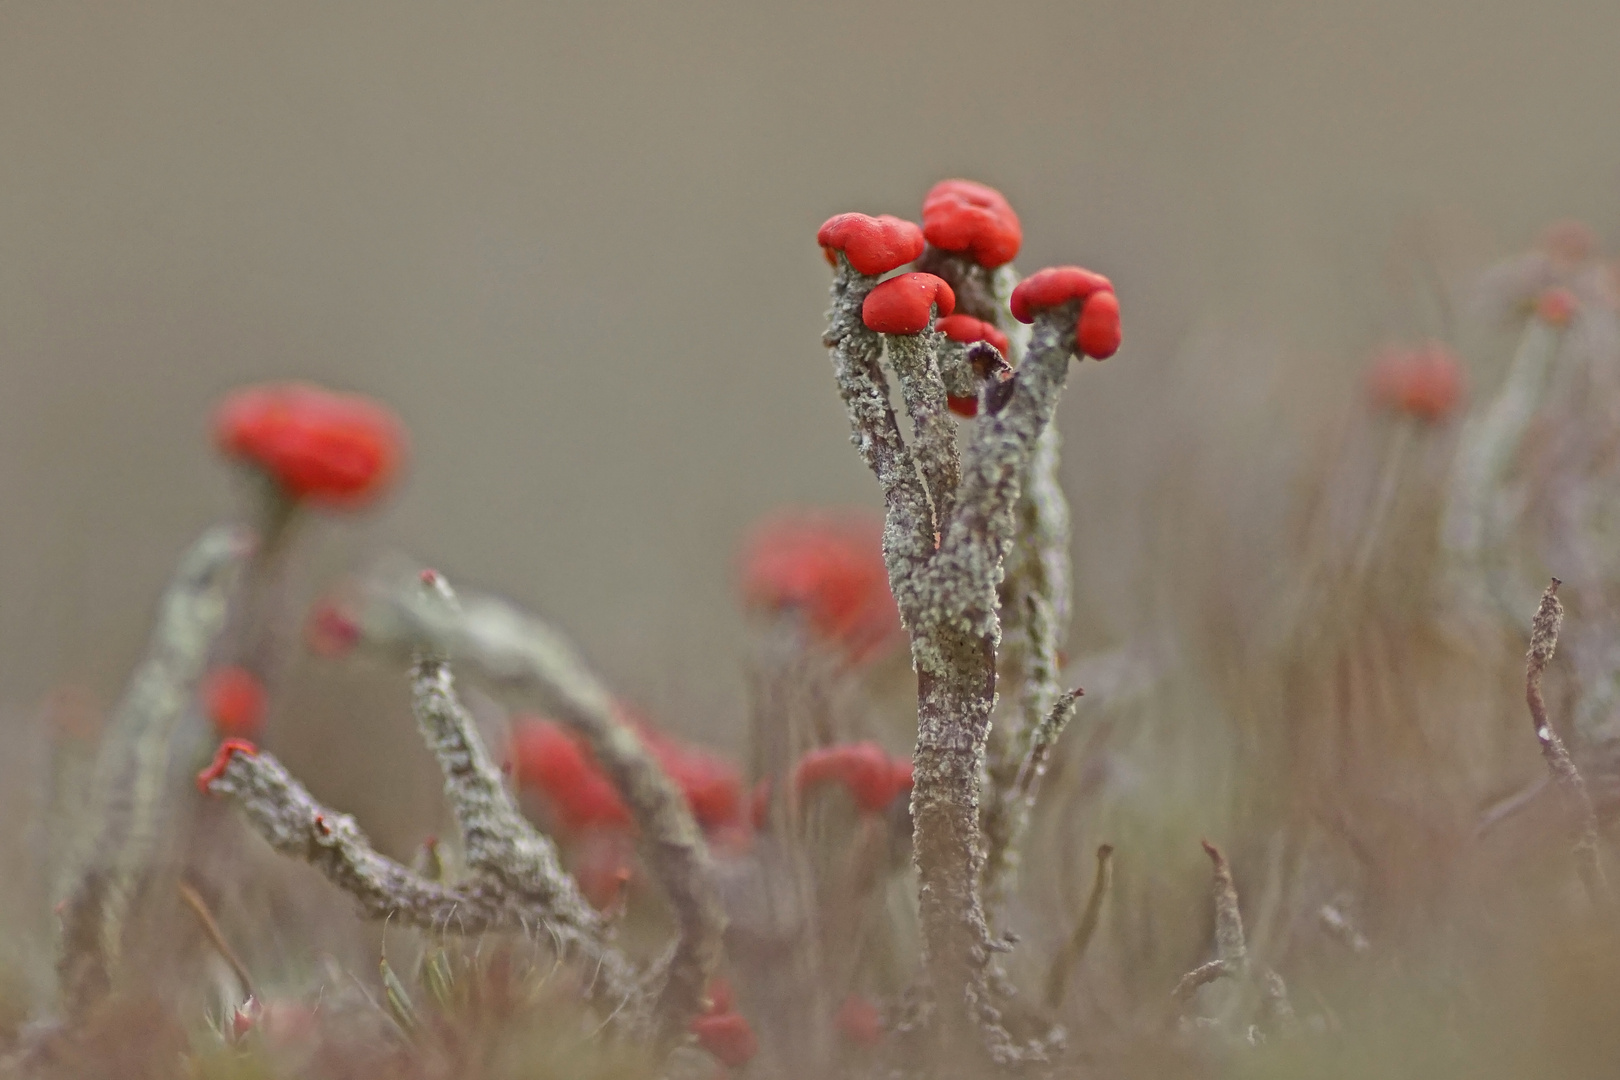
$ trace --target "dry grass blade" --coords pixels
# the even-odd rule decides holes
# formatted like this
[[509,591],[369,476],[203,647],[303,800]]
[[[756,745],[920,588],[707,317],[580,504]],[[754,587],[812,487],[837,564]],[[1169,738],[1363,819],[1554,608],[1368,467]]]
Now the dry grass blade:
[[1044,1001],[1049,1008],[1058,1009],[1062,1004],[1070,974],[1083,957],[1099,923],[1103,902],[1111,883],[1111,858],[1114,848],[1109,844],[1102,844],[1096,851],[1097,867],[1088,901],[1077,924],[1049,970],[1044,989]]
[[1541,684],[1546,667],[1554,655],[1563,618],[1563,607],[1556,593],[1562,581],[1554,577],[1544,592],[1533,621],[1526,671],[1526,698],[1538,744],[1554,780],[1579,815],[1572,847],[1579,874],[1588,895],[1594,904],[1605,904],[1609,898],[1608,888],[1598,856],[1598,833],[1596,813],[1585,783],[1558,734],[1549,722]]

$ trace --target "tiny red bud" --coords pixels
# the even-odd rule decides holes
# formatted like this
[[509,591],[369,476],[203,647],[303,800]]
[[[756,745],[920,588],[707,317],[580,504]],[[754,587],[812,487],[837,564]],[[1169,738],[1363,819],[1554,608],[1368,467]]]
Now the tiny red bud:
[[212,783],[223,776],[230,762],[232,755],[238,753],[248,756],[257,756],[258,749],[249,741],[237,738],[230,738],[222,741],[211,764],[199,773],[196,780],[199,791],[208,795]]
[[951,412],[964,418],[970,419],[976,417],[978,410],[978,397],[953,396],[947,396],[947,405]]

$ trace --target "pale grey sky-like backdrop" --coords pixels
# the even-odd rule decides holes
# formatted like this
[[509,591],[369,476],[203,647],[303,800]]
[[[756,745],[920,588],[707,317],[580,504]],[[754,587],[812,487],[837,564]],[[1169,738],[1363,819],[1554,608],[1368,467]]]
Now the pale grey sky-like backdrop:
[[874,483],[854,455],[819,340],[828,276],[812,236],[826,215],[850,209],[911,215],[934,180],[960,174],[1001,186],[1025,221],[1024,269],[1074,260],[1113,276],[1125,311],[1126,345],[1114,360],[1077,372],[1061,414],[1088,618],[1104,630],[1141,568],[1127,572],[1134,463],[1174,419],[1177,387],[1223,382],[1186,343],[1211,332],[1268,342],[1331,395],[1381,334],[1435,332],[1388,281],[1389,253],[1431,235],[1484,254],[1525,244],[1549,218],[1583,217],[1610,239],[1620,221],[1620,7],[1611,0],[1107,0],[1091,3],[377,3],[3,0],[0,20],[0,702],[21,711],[58,683],[83,684],[106,701],[133,659],[155,594],[179,550],[206,522],[236,509],[233,483],[206,445],[209,407],[234,384],[294,376],[377,395],[401,412],[414,439],[410,476],[381,511],[308,536],[307,582],[381,546],[406,548],[472,584],[502,589],[553,614],[619,684],[687,728],[737,714],[741,628],[732,583],[736,542],[751,520],[783,503],[877,503]]

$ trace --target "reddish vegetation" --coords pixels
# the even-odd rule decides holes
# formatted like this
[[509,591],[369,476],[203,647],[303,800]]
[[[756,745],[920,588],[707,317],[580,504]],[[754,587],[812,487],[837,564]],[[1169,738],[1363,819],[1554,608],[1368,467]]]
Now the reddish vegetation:
[[699,824],[706,829],[718,829],[743,824],[745,809],[742,777],[737,768],[727,760],[701,749],[681,743],[653,729],[645,723],[636,723],[636,728],[642,739],[665,772],[681,791]]
[[952,341],[964,344],[980,341],[990,342],[1004,358],[1009,354],[1010,344],[1007,336],[990,323],[965,314],[954,314],[938,319],[933,327]]
[[965,253],[982,266],[992,269],[1010,262],[1020,251],[1022,234],[1020,222],[1005,197],[995,189],[969,180],[942,180],[928,192],[923,204],[923,233],[928,242],[941,250]]
[[800,514],[783,516],[767,522],[753,535],[745,551],[741,592],[752,607],[797,613],[811,633],[824,642],[838,646],[855,662],[874,656],[897,637],[901,622],[889,586],[882,550],[882,523],[868,518],[832,518]]
[[734,1011],[735,1005],[735,995],[730,983],[724,976],[716,975],[710,981],[708,987],[709,1007],[705,1010],[707,1014],[721,1014]]
[[317,655],[333,659],[340,658],[349,654],[359,642],[361,631],[354,617],[337,604],[330,601],[321,601],[314,606],[305,627],[305,641],[308,648]]
[[[1009,338],[992,324],[965,314],[952,314],[936,321],[934,328],[953,341],[964,344],[980,341],[988,342],[1005,358],[1010,352]],[[978,409],[978,400],[976,396],[948,396],[947,403],[952,412],[967,418],[976,417]]]
[[818,231],[817,238],[829,262],[836,265],[836,253],[842,252],[853,268],[862,274],[882,275],[916,259],[924,249],[923,231],[915,224],[889,215],[873,217],[858,213],[843,213],[828,219]]
[[751,1060],[758,1052],[758,1040],[747,1020],[736,1012],[718,1012],[698,1017],[692,1021],[691,1028],[703,1048],[728,1067],[737,1068]]
[[202,697],[206,714],[219,734],[226,738],[254,739],[260,734],[264,723],[267,701],[266,691],[256,675],[241,666],[228,666],[214,669],[205,679],[202,690]]
[[881,333],[910,335],[919,333],[928,328],[936,308],[941,317],[950,315],[955,305],[954,292],[946,282],[932,274],[915,272],[900,275],[880,283],[867,295],[862,307],[863,322],[868,329]]
[[580,742],[552,721],[520,719],[513,722],[512,755],[517,784],[540,790],[545,795],[561,823],[567,828],[576,830],[597,827],[624,827],[630,824],[630,814],[615,789]]
[[264,471],[288,498],[338,506],[354,506],[375,497],[398,470],[405,452],[405,434],[396,416],[381,404],[361,396],[334,393],[305,383],[257,385],[235,391],[222,402],[214,416],[214,440],[223,453]]
[[233,754],[239,753],[252,756],[258,753],[257,747],[247,740],[238,738],[229,738],[221,742],[210,765],[199,773],[196,780],[199,791],[207,794],[211,784],[223,776]]
[[793,780],[794,790],[802,794],[829,783],[842,784],[860,810],[870,813],[884,812],[899,794],[911,786],[911,763],[909,759],[894,759],[876,742],[864,741],[815,749],[803,754],[795,768]]
[[634,844],[624,830],[592,829],[583,836],[575,851],[571,871],[587,901],[599,910],[607,910],[617,905],[634,876]]
[[881,1013],[873,1003],[859,994],[850,994],[842,1004],[835,1017],[835,1027],[844,1038],[857,1045],[865,1047],[875,1046],[882,1041],[884,1033]]
[[1454,353],[1443,344],[1431,342],[1420,346],[1390,346],[1377,356],[1369,372],[1368,387],[1374,402],[1380,406],[1411,415],[1426,422],[1438,422],[1452,413],[1461,402],[1464,386],[1461,365]]
[[1579,301],[1568,288],[1554,287],[1542,291],[1536,302],[1536,313],[1539,318],[1555,327],[1564,327],[1569,323],[1579,308]]
[[1119,306],[1116,294],[1110,291],[1093,294],[1084,304],[1078,322],[1076,340],[1081,353],[1099,359],[1110,357],[1118,350],[1122,337]]
[[1591,227],[1577,220],[1561,220],[1553,223],[1545,228],[1539,236],[1537,244],[1538,248],[1566,268],[1578,266],[1590,260],[1597,250],[1597,239]]
[[[556,724],[545,720],[523,719],[515,722],[511,749],[518,783],[543,792],[564,826],[574,829],[627,827],[631,822],[630,814],[615,788],[584,745]],[[642,723],[630,721],[661,767],[683,794],[696,820],[707,830],[743,825],[744,818],[743,782],[737,769],[724,759],[674,740]]]
[[1037,312],[1077,300],[1082,303],[1076,329],[1076,347],[1082,354],[1101,360],[1113,355],[1121,341],[1119,306],[1109,278],[1077,266],[1060,266],[1040,270],[1016,286],[1010,298],[1011,314],[1021,322],[1032,322]]

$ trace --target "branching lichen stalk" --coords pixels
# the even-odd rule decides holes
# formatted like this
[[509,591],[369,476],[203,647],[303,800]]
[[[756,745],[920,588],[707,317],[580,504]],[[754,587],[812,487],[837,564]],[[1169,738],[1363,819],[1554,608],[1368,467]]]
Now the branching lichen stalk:
[[[520,891],[491,876],[476,874],[457,884],[430,881],[375,851],[351,816],[332,811],[316,801],[269,752],[232,752],[206,790],[231,800],[255,831],[279,853],[306,861],[355,900],[364,916],[373,920],[394,919],[428,931],[473,934],[491,930],[512,930],[538,934],[552,943],[559,955],[576,961],[592,975],[588,993],[616,1013],[628,1018],[640,1015],[639,1010],[618,1008],[640,994],[634,971],[621,954],[601,941],[602,925],[559,869],[549,903],[538,898],[539,890]],[[543,837],[536,837],[537,846],[550,846]]]
[[150,882],[177,799],[186,795],[182,774],[202,745],[193,745],[195,732],[183,724],[226,618],[228,602],[239,569],[252,544],[246,533],[230,526],[208,530],[182,558],[164,594],[148,648],[110,722],[99,751],[91,803],[89,834],[77,860],[71,888],[61,907],[60,993],[66,1015],[75,1018],[112,987],[131,910]]
[[[365,638],[373,644],[413,652],[424,649],[473,665],[492,679],[521,686],[543,695],[555,716],[582,736],[600,765],[622,794],[639,830],[639,841],[650,872],[663,888],[677,923],[677,938],[659,996],[658,1013],[668,1038],[683,1032],[689,1019],[702,1011],[707,985],[721,958],[725,920],[706,846],[685,800],[632,729],[623,722],[613,698],[565,638],[540,619],[496,598],[469,595],[453,606],[409,583],[378,581],[368,589],[360,620]],[[434,674],[418,662],[418,676]]]
[[888,512],[886,543],[891,586],[910,635],[918,685],[918,724],[911,809],[926,969],[936,1008],[935,1030],[949,1046],[976,1029],[993,1059],[1010,1064],[1022,1053],[999,1023],[988,976],[992,947],[979,892],[984,850],[979,825],[980,785],[996,688],[996,651],[1000,634],[997,591],[1015,528],[1013,510],[1038,439],[1051,422],[1069,367],[1077,305],[1071,303],[1044,313],[1038,319],[1028,356],[1013,377],[1004,405],[979,417],[967,446],[954,511],[940,526],[940,544],[918,543],[918,524],[926,521],[927,502],[876,371],[879,348],[859,320],[860,298],[872,283],[841,262],[835,282],[827,341],[858,445],[883,488]]

